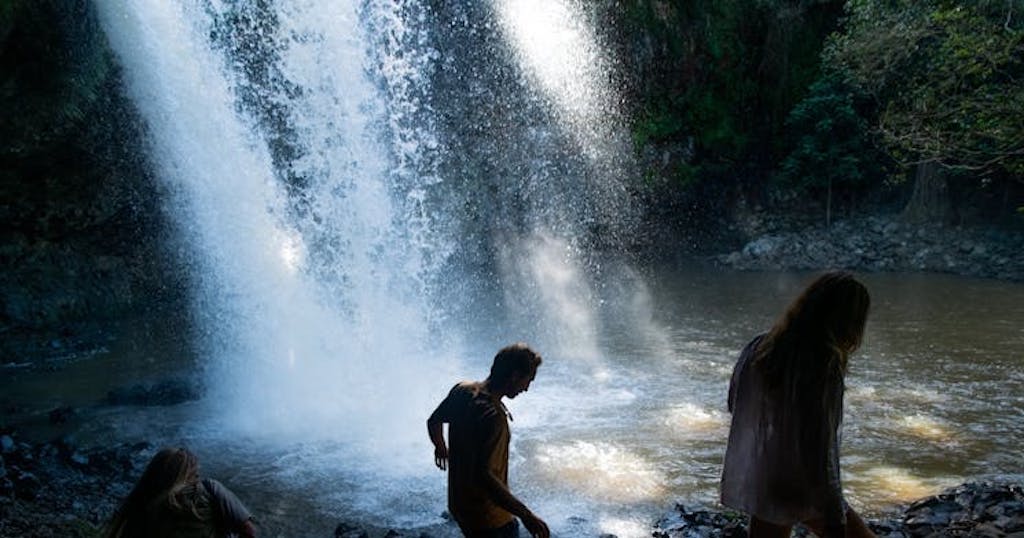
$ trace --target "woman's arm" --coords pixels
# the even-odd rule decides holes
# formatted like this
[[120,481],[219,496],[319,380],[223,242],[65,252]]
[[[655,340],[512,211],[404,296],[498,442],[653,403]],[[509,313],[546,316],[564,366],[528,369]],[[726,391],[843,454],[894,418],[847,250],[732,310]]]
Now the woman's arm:
[[839,378],[837,383],[833,383],[826,387],[828,405],[825,415],[826,438],[825,465],[825,474],[827,490],[823,512],[826,526],[826,530],[830,527],[840,528],[846,526],[846,509],[843,497],[839,459],[839,431],[842,421],[844,388],[842,378]]

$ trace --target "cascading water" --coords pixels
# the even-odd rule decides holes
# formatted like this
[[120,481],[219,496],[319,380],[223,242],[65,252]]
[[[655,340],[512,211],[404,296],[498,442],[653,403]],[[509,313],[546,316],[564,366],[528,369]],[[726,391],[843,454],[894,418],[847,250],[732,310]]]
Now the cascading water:
[[[407,410],[408,426],[421,422],[415,411],[427,394],[417,381],[439,366],[407,359],[422,353],[427,340],[428,309],[422,299],[422,225],[397,213],[406,208],[392,199],[391,178],[412,176],[389,170],[395,148],[384,145],[389,132],[377,125],[387,108],[366,76],[360,15],[355,6],[342,3],[274,7],[278,27],[262,28],[277,45],[282,76],[286,76],[293,95],[264,95],[265,99],[281,104],[295,145],[302,151],[285,162],[274,158],[266,140],[270,130],[249,117],[238,88],[251,83],[208,43],[208,36],[235,8],[218,2],[178,7],[161,2],[103,5],[113,47],[122,55],[130,87],[150,126],[156,162],[174,189],[181,191],[175,210],[182,228],[196,246],[197,310],[204,333],[202,348],[209,361],[211,396],[226,424],[242,431],[333,438],[353,428],[369,448],[396,434],[379,430]],[[399,387],[408,404],[392,410],[374,403],[382,386]],[[404,184],[406,195],[414,198],[420,185]],[[414,151],[401,154],[403,159],[416,161]]]
[[[301,455],[301,468],[282,471],[290,479],[333,489],[332,474],[390,479],[396,486],[356,485],[341,501],[398,525],[435,523],[437,503],[443,504],[443,477],[428,474],[423,420],[453,380],[483,376],[495,348],[513,340],[530,340],[548,357],[552,374],[572,388],[573,364],[586,366],[580,374],[604,383],[610,374],[601,365],[601,292],[610,263],[596,250],[626,232],[634,212],[623,187],[629,160],[612,94],[600,84],[606,66],[577,4],[515,2],[445,4],[411,1],[285,1],[270,2],[109,0],[98,2],[104,26],[124,68],[126,84],[148,124],[154,161],[173,194],[171,211],[194,250],[195,308],[208,387],[203,435],[215,438],[242,436],[256,446]],[[535,44],[538,35],[555,35],[554,48],[572,46],[579,54],[546,60]],[[597,396],[581,394],[558,412],[597,408]],[[633,458],[604,445],[590,448],[595,458]],[[543,421],[565,420],[534,406],[535,422],[526,421],[526,431]],[[644,288],[634,271],[624,283]],[[418,502],[408,502],[413,491],[427,492]]]

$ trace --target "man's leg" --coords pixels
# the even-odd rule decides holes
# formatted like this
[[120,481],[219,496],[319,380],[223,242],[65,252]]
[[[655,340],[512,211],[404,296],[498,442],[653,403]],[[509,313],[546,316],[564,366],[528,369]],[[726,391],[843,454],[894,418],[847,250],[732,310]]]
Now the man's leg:
[[789,538],[792,530],[792,526],[773,524],[751,515],[749,527],[749,538]]

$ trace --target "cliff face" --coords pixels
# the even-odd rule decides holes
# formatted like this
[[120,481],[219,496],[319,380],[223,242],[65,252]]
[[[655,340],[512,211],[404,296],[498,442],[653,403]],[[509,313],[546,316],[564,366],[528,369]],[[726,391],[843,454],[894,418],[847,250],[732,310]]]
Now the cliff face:
[[14,343],[20,333],[115,317],[174,303],[181,297],[181,278],[168,247],[165,219],[160,206],[163,194],[145,159],[145,131],[130,102],[122,95],[120,75],[88,1],[15,0],[0,10],[0,141],[0,309],[0,334],[4,334],[3,362],[23,359]]

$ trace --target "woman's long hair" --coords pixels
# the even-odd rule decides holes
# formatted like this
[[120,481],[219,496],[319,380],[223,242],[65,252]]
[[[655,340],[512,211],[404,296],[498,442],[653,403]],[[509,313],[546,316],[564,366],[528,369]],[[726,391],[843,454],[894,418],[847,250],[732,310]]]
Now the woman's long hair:
[[769,387],[785,391],[787,400],[809,412],[827,414],[836,397],[832,390],[842,390],[849,357],[860,345],[871,300],[866,288],[849,273],[841,271],[831,271],[822,275],[812,282],[790,305],[759,344],[752,361],[762,372]]
[[187,511],[199,517],[194,506],[189,498],[179,495],[183,489],[198,481],[198,461],[195,455],[185,448],[164,448],[157,453],[148,464],[143,474],[116,513],[108,528],[106,538],[134,538],[138,536],[146,536],[150,518],[155,510]]

